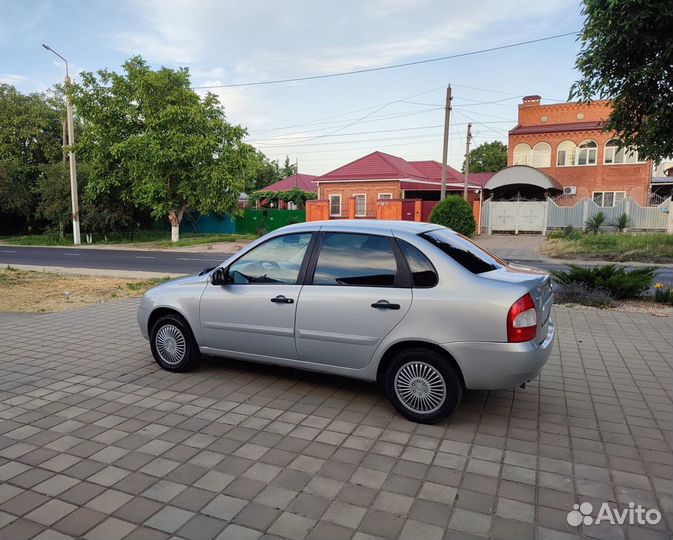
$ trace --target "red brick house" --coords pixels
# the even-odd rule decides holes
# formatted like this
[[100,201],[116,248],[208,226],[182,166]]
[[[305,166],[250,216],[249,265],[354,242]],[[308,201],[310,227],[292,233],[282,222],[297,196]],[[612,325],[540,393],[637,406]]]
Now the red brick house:
[[[413,201],[422,201],[422,218],[426,219],[431,209],[440,199],[442,167],[440,163],[431,160],[419,161],[408,161],[403,158],[376,151],[314,179],[318,187],[318,199],[328,202],[330,218],[345,218],[350,216],[349,205],[354,204],[354,218],[377,218],[377,201],[408,201],[413,207]],[[492,174],[488,173],[469,174],[469,200],[479,199],[478,193]],[[452,167],[448,167],[447,182],[447,192],[463,193],[464,175]]]
[[[648,201],[652,163],[639,158],[637,151],[619,147],[619,141],[614,133],[602,131],[602,126],[611,111],[611,102],[540,104],[541,96],[526,96],[518,108],[518,125],[509,131],[508,166],[525,165],[535,168],[559,183],[554,185],[562,190],[567,204],[573,204],[586,196],[591,198],[600,206],[613,206],[628,196],[645,206]],[[504,185],[499,187],[504,195],[510,194]],[[493,184],[499,184],[497,176],[493,178]],[[513,186],[509,191],[522,190]],[[541,192],[535,195],[542,196]]]

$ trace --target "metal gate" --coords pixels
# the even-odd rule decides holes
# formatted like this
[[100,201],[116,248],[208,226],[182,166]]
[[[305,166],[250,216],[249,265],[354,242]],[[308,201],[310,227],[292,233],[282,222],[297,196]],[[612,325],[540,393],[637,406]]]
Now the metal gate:
[[521,232],[542,232],[545,228],[545,213],[546,201],[489,201],[489,213],[488,224],[490,231],[497,232],[514,232],[515,234]]
[[406,200],[402,200],[402,220],[406,220],[413,221],[415,220],[415,200],[408,200],[404,199]]

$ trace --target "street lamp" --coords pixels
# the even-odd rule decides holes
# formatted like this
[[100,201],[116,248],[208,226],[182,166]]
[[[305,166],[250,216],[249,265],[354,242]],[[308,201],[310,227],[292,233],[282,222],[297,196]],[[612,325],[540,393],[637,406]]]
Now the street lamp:
[[69,74],[69,65],[67,59],[51,48],[47,44],[42,44],[42,47],[53,53],[65,62],[66,69],[65,82],[65,92],[67,120],[66,118],[68,137],[68,151],[70,170],[71,192],[72,213],[73,227],[73,241],[75,245],[81,244],[80,233],[80,227],[78,205],[78,193],[76,163],[76,159],[72,148],[75,142],[74,137],[74,126],[72,105],[70,101],[69,92],[71,82]]

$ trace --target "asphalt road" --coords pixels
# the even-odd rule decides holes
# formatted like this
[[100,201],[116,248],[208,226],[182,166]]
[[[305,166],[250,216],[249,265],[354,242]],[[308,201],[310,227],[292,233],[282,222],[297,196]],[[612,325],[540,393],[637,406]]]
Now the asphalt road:
[[142,271],[189,274],[198,272],[204,268],[215,266],[229,257],[232,253],[222,253],[218,252],[206,253],[172,252],[129,250],[78,248],[37,247],[2,246],[0,248],[0,264],[30,265],[45,267],[53,266],[58,267],[123,270],[132,271]]
[[[160,272],[171,273],[195,273],[205,268],[217,265],[233,254],[214,252],[206,253],[170,252],[108,249],[74,248],[30,247],[9,246],[1,245],[0,250],[0,264],[29,265],[47,267],[51,266],[60,267]],[[538,261],[518,260],[509,261],[548,270],[564,268],[563,264],[551,264]],[[657,272],[657,281],[673,285],[673,266],[659,268]]]

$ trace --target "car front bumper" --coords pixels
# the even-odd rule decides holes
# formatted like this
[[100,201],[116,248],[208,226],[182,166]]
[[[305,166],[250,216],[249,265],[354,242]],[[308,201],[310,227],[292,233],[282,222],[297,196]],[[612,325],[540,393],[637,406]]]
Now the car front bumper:
[[511,388],[518,386],[537,377],[550,356],[555,334],[555,323],[550,319],[548,325],[546,338],[540,343],[533,341],[518,343],[473,342],[449,343],[442,345],[453,357],[458,364],[462,372],[466,388],[478,390],[493,390]]
[[141,333],[145,339],[149,340],[148,329],[148,322],[150,314],[150,310],[142,305],[142,301],[137,312],[137,320]]

